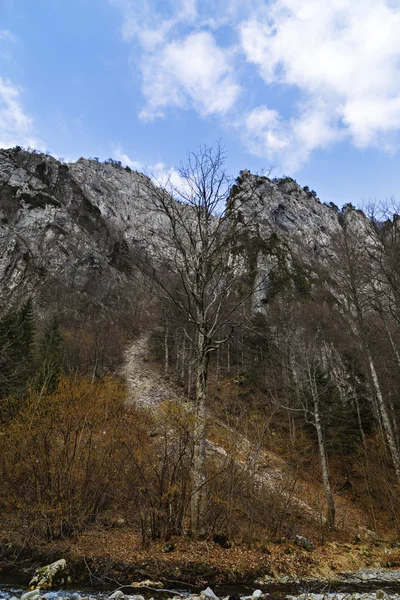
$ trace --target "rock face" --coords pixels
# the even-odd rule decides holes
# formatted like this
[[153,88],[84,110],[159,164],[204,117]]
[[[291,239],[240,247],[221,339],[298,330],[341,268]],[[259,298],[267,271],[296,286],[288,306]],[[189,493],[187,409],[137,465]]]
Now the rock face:
[[126,282],[132,265],[131,254],[134,245],[139,246],[157,225],[157,219],[149,211],[145,190],[152,186],[145,176],[113,165],[82,159],[72,164],[63,164],[49,156],[14,149],[0,151],[0,303],[9,304],[32,293],[43,304],[60,301],[68,288],[76,290],[82,295],[96,299],[99,305],[112,306]]
[[277,271],[277,267],[290,271],[297,268],[303,263],[312,269],[325,263],[334,255],[334,240],[341,231],[341,222],[345,217],[347,226],[367,240],[369,236],[370,224],[367,218],[362,212],[349,206],[345,211],[340,212],[337,206],[323,204],[316,196],[315,192],[306,191],[290,178],[272,180],[252,174],[248,171],[243,171],[232,189],[232,203],[240,201],[240,208],[235,211],[237,220],[248,225],[251,231],[249,249],[251,268],[257,270],[258,275],[254,286],[256,291],[253,300],[254,311],[262,310],[263,304],[267,302],[271,294],[271,273]]
[[[152,210],[149,197],[154,189],[146,176],[114,164],[100,164],[94,160],[80,159],[76,163],[64,164],[47,155],[30,153],[17,148],[10,150],[0,150],[0,304],[8,306],[31,294],[42,307],[51,305],[53,309],[63,304],[72,290],[85,301],[118,311],[137,252],[151,243],[163,244],[160,232],[163,226],[162,216]],[[237,194],[244,193],[248,197],[237,218],[252,222],[253,236],[267,243],[274,231],[284,239],[290,239],[292,248],[308,253],[310,257],[322,257],[330,252],[333,237],[340,230],[339,215],[336,209],[322,204],[312,193],[304,191],[292,179],[273,180],[257,177],[245,171],[241,175],[232,191],[233,202]],[[256,259],[261,278],[270,269],[274,259],[258,250]],[[367,227],[367,218],[353,210],[357,228]],[[257,193],[250,193],[257,181]]]

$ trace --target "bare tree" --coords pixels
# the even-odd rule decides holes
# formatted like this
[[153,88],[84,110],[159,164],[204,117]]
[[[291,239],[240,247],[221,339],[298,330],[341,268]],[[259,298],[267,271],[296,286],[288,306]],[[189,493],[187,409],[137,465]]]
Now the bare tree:
[[[385,291],[389,289],[393,298],[395,288],[383,282],[383,271],[379,273],[380,281],[376,278],[377,270],[371,267],[371,254],[374,253],[376,261],[377,251],[376,240],[372,238],[372,228],[368,239],[364,233],[358,235],[352,226],[351,213],[344,216],[341,233],[336,240],[334,246],[336,257],[334,261],[335,275],[340,305],[347,318],[352,334],[357,341],[364,360],[371,390],[372,402],[375,416],[385,436],[390,452],[398,481],[400,481],[400,454],[396,442],[393,425],[386,402],[373,355],[374,340],[371,331],[371,323],[383,317],[383,306],[390,304],[387,300],[382,303],[382,297]],[[387,319],[384,322],[387,327]],[[391,331],[387,329],[389,336]]]
[[[318,446],[318,451],[327,508],[326,524],[329,529],[335,529],[335,504],[330,479],[327,446],[324,423],[325,406],[333,388],[333,384],[329,375],[329,352],[320,323],[324,317],[323,311],[318,310],[310,310],[311,306],[298,307],[297,312],[292,305],[292,315],[287,313],[285,318],[288,323],[283,323],[283,335],[280,340],[281,363],[278,376],[277,389],[281,388],[280,393],[273,392],[271,386],[272,396],[277,404],[290,412],[302,415],[305,421],[315,429]],[[291,331],[284,331],[288,324]]]
[[[243,254],[233,252],[234,246],[252,224],[251,220],[245,224],[239,217],[240,209],[243,204],[255,190],[236,188],[233,199],[231,180],[225,169],[225,157],[223,149],[218,143],[215,147],[201,146],[198,151],[189,153],[186,164],[179,167],[179,186],[170,178],[165,185],[154,187],[149,179],[145,192],[154,211],[153,227],[157,230],[157,235],[150,239],[140,267],[155,282],[165,298],[179,309],[188,326],[184,331],[194,349],[195,361],[195,403],[194,448],[192,470],[191,514],[191,528],[193,533],[200,534],[204,531],[206,500],[206,403],[210,353],[228,340],[238,324],[237,310],[253,292],[251,276]],[[253,187],[261,185],[258,179]]]

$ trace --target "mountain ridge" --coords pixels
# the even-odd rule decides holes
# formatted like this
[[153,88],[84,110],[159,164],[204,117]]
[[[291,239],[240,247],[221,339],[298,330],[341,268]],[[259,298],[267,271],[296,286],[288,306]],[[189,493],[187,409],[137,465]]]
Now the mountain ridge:
[[[115,163],[100,163],[95,160],[81,158],[74,163],[64,164],[48,155],[32,153],[17,148],[0,152],[0,299],[5,305],[32,293],[41,304],[46,304],[46,290],[49,280],[65,279],[82,294],[87,293],[94,279],[108,290],[119,290],[126,285],[132,265],[131,251],[146,247],[149,238],[156,239],[158,227],[163,227],[162,218],[150,210],[148,195],[155,186],[147,176]],[[257,214],[255,226],[258,236],[265,238],[274,231],[286,238],[297,239],[314,254],[323,255],[331,247],[333,237],[340,231],[339,213],[333,208],[320,202],[311,192],[303,190],[292,178],[273,180],[242,171],[231,191],[242,187],[246,191],[255,180],[262,181],[256,194],[249,196],[244,205],[244,219],[251,219]],[[367,218],[359,211],[354,211],[358,227],[362,221],[365,228]]]

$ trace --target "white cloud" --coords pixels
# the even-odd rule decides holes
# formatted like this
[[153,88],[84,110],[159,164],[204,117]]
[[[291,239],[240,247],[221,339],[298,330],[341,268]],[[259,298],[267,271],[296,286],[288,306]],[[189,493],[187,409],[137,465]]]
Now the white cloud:
[[[214,114],[223,115],[234,105],[239,95],[240,87],[236,80],[232,55],[232,49],[219,47],[211,31],[202,29],[206,24],[209,30],[213,20],[208,12],[205,19],[203,5],[198,5],[196,0],[172,0],[164,2],[162,12],[157,9],[157,1],[147,0],[140,5],[132,0],[110,0],[113,4],[117,4],[123,10],[124,18],[122,32],[124,40],[133,42],[134,46],[132,64],[142,77],[142,90],[145,103],[139,115],[142,120],[148,121],[163,117],[167,108],[194,109],[203,116]],[[237,0],[229,0],[228,6]]]
[[[248,61],[256,65],[266,85],[279,84],[299,90],[302,96],[294,116],[283,122],[277,116],[271,124],[266,117],[258,134],[252,127],[252,119],[259,109],[252,110],[244,120],[245,136],[248,144],[261,153],[263,148],[266,156],[280,156],[285,163],[297,168],[305,162],[313,150],[334,143],[347,137],[358,147],[380,146],[395,148],[393,133],[400,130],[400,6],[398,2],[390,4],[384,0],[365,0],[358,2],[351,0],[337,0],[331,3],[321,0],[274,0],[267,9],[266,5],[240,24],[239,30],[242,49]],[[284,147],[276,147],[276,136],[282,136]]]
[[[124,17],[122,32],[123,38],[127,41],[137,40],[145,51],[151,51],[166,42],[169,36],[175,28],[185,24],[192,24],[195,20],[197,16],[197,4],[196,0],[170,0],[165,2],[165,9],[162,14],[157,10],[157,6],[155,0],[144,0],[140,3],[130,0],[110,0],[111,4],[117,5],[122,9]],[[169,16],[165,16],[167,11]]]
[[155,185],[181,191],[183,193],[190,193],[190,189],[186,181],[175,167],[168,167],[162,162],[146,165],[140,161],[133,160],[128,154],[124,152],[120,146],[113,146],[113,156],[123,164],[139,172],[144,173],[150,177]]
[[4,29],[2,30],[0,30],[0,40],[15,43],[17,42],[17,39],[13,33],[8,30]]
[[214,114],[225,114],[236,102],[240,89],[234,78],[233,67],[226,51],[218,47],[211,33],[207,32],[199,32],[188,35],[185,39],[171,42],[165,45],[160,52],[147,56],[144,60],[142,68],[143,78],[143,92],[147,102],[139,116],[144,120],[150,120],[163,115],[164,109],[168,107],[188,108],[193,107],[203,116]]
[[269,109],[265,106],[259,106],[249,112],[236,123],[241,132],[242,139],[251,153],[267,159],[272,163],[276,161],[284,172],[291,173],[297,170],[307,162],[313,150],[317,148],[324,148],[335,142],[340,141],[343,137],[343,131],[334,129],[331,124],[329,118],[329,113],[323,105],[305,105],[298,117],[294,117],[285,122],[277,111]]
[[145,168],[143,164],[139,161],[135,161],[130,158],[128,154],[123,151],[120,146],[113,146],[113,156],[117,160],[121,161],[123,165],[128,167],[139,172],[144,172]]
[[43,144],[41,141],[33,137],[33,119],[24,111],[20,96],[20,90],[9,81],[4,79],[0,75],[0,148],[7,148],[17,145],[34,147],[38,149],[44,149]]
[[[226,124],[235,121],[242,138],[251,152],[280,163],[284,168],[297,169],[307,161],[315,150],[346,140],[359,148],[376,147],[391,151],[397,149],[400,126],[400,0],[247,0],[144,0],[140,3],[135,0],[109,0],[122,8],[124,18],[123,37],[133,45],[132,65],[140,75],[144,102],[140,116],[145,121],[164,116],[169,108],[182,109],[194,108],[201,116],[216,115]],[[276,105],[280,93],[293,104],[290,114],[283,116]],[[250,64],[254,66],[265,86],[265,100],[254,82]],[[231,44],[229,48],[218,43],[221,34]],[[273,108],[269,100],[274,94],[275,102]],[[246,94],[246,77],[250,85]],[[247,70],[243,64],[243,57],[247,63]]]

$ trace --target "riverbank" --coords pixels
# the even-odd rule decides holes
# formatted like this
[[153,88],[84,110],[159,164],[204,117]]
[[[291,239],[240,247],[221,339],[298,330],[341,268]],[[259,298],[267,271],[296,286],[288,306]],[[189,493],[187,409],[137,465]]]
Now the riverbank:
[[136,532],[125,529],[93,530],[87,531],[72,539],[42,544],[25,543],[7,538],[0,540],[0,572],[28,578],[36,568],[62,558],[66,558],[71,570],[73,582],[85,584],[110,584],[125,585],[145,579],[162,581],[166,587],[179,585],[200,587],[206,585],[253,585],[255,581],[266,584],[286,584],[298,581],[345,582],[346,578],[343,573],[355,573],[362,569],[400,569],[400,549],[382,541],[369,544],[349,544],[330,542],[307,550],[293,542],[255,544],[251,547],[237,543],[221,545],[213,541],[196,541],[186,537],[154,542],[143,548],[140,537]]

